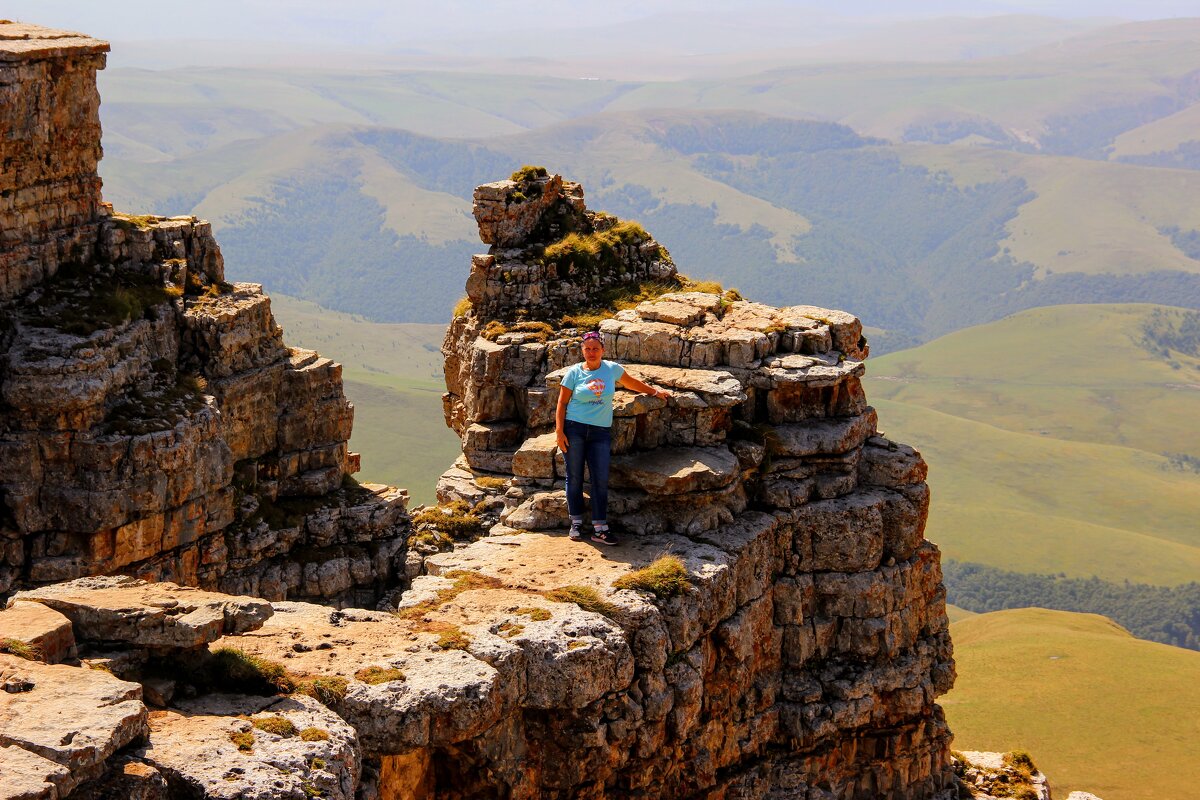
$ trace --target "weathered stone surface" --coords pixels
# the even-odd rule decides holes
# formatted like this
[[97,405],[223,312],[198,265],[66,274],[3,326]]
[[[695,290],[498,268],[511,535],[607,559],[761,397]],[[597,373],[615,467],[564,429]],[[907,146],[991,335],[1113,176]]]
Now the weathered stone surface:
[[664,448],[648,452],[616,457],[612,461],[610,481],[611,486],[636,488],[654,495],[670,495],[718,489],[731,483],[738,474],[738,460],[726,447],[705,448]]
[[64,615],[40,603],[14,602],[7,609],[0,612],[0,640],[12,639],[32,647],[42,662],[56,664],[75,657],[75,640],[71,621]]
[[0,800],[57,800],[66,796],[78,781],[67,767],[16,745],[0,744],[0,796]]
[[985,798],[1021,796],[1015,793],[1020,791],[1039,800],[1050,800],[1051,794],[1047,778],[1039,771],[1023,772],[1009,764],[1005,758],[1008,754],[996,752],[964,751],[959,755],[966,761],[963,777],[963,788],[974,798]]
[[517,450],[513,456],[512,463],[512,473],[519,477],[553,478],[555,473],[554,459],[557,448],[556,435],[552,432],[543,435],[526,439]]
[[20,605],[29,602],[41,603],[61,613],[71,620],[79,639],[96,642],[117,642],[141,647],[191,649],[205,645],[227,634],[242,633],[259,627],[273,614],[270,603],[250,597],[233,597],[167,583],[148,583],[134,578],[113,576],[84,578],[17,594],[10,603]]
[[[459,650],[446,650],[437,645],[441,629],[385,613],[356,610],[335,611],[302,603],[277,603],[275,616],[259,631],[222,639],[217,646],[231,646],[284,664],[297,675],[334,675],[350,680],[349,692],[332,706],[353,725],[365,750],[370,754],[398,753],[416,747],[460,741],[488,727],[499,718],[504,699],[496,670]],[[370,666],[402,670],[404,680],[370,685],[354,679],[356,674]]]
[[[403,548],[407,521],[394,499],[377,494],[358,534],[347,531],[340,542],[310,540],[300,512],[275,507],[280,499],[319,498],[356,516],[365,504],[341,483],[360,463],[347,449],[353,410],[342,390],[340,366],[314,353],[286,348],[260,285],[224,283],[224,261],[207,222],[191,217],[117,214],[101,202],[97,163],[101,153],[96,76],[109,45],[80,35],[2,21],[0,25],[0,121],[7,132],[0,147],[0,315],[5,321],[0,392],[5,418],[0,435],[0,489],[6,521],[0,557],[0,598],[33,585],[117,572],[211,588],[296,597],[311,589],[329,603],[376,603],[400,574],[390,555]],[[380,542],[369,556],[380,578],[361,574],[353,581],[302,581],[320,548]],[[147,306],[128,321],[96,317],[94,310],[115,307],[109,294],[130,286]]]
[[866,413],[848,419],[818,420],[802,425],[780,425],[775,428],[771,444],[772,455],[783,457],[803,457],[816,455],[844,453],[861,448],[865,440],[874,434],[877,418],[874,409],[868,409]]
[[0,303],[16,296],[54,275],[62,264],[72,262],[86,253],[103,211],[96,167],[100,157],[99,97],[95,89],[96,71],[104,66],[108,43],[87,36],[4,20],[0,22],[0,79],[4,100],[0,107],[0,128],[4,129],[3,167],[0,171]]
[[63,766],[69,773],[68,779],[38,770],[64,793],[80,782],[99,775],[108,757],[147,733],[147,712],[141,701],[141,688],[138,684],[122,681],[105,672],[61,665],[49,665],[0,654],[0,746],[21,748]]
[[107,769],[104,775],[77,788],[70,796],[72,800],[157,800],[172,800],[170,788],[165,777],[155,767],[127,754],[121,754],[109,760]]
[[[135,756],[159,770],[181,795],[234,800],[307,800],[314,797],[353,800],[359,782],[361,759],[354,729],[326,707],[307,697],[269,698],[232,695],[213,695],[180,704],[179,709],[158,713],[150,719],[149,741]],[[291,724],[292,732],[277,733],[258,726],[256,722],[269,724],[281,718]],[[241,749],[230,737],[248,734]],[[300,731],[320,731],[316,736],[302,737]]]

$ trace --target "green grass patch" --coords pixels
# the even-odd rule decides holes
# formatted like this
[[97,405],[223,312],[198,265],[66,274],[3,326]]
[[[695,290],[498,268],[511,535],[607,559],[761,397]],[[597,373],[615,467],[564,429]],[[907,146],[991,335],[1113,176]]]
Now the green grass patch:
[[656,299],[664,294],[684,290],[685,283],[680,280],[632,282],[604,289],[596,294],[596,305],[583,309],[575,310],[561,316],[558,324],[564,328],[568,327],[589,330],[596,329],[603,320],[610,318],[619,311],[633,308],[642,302]]
[[236,746],[238,750],[245,753],[249,753],[253,752],[255,741],[255,737],[253,733],[249,731],[243,731],[241,732],[234,732],[229,734],[230,741]]
[[41,661],[41,651],[35,646],[17,639],[11,638],[0,639],[0,653],[11,655],[27,660],[34,661]]
[[151,229],[164,218],[154,215],[139,215],[123,214],[118,212],[113,214],[111,220],[116,228],[127,231],[132,230],[147,230]]
[[550,619],[552,615],[547,609],[535,607],[521,607],[516,609],[515,613],[528,616],[535,621],[545,621]]
[[282,692],[289,693],[296,688],[294,679],[282,665],[235,648],[223,647],[212,652],[206,664],[206,675],[210,684],[224,691],[266,695]]
[[549,176],[548,170],[544,166],[530,165],[525,165],[520,168],[511,174],[510,179],[515,182],[523,182],[538,179],[543,179]]
[[544,592],[543,596],[552,601],[564,603],[573,603],[585,610],[600,614],[607,617],[613,617],[619,612],[619,608],[614,604],[604,599],[594,587],[579,585],[568,585]]
[[406,677],[405,673],[399,669],[393,668],[387,668],[374,665],[363,669],[355,673],[355,678],[360,681],[369,685],[377,685],[383,683],[395,681],[404,681]]
[[132,270],[119,270],[111,275],[104,275],[82,266],[70,265],[60,269],[53,278],[43,284],[41,297],[21,312],[28,323],[86,337],[100,330],[120,326],[134,320],[154,318],[155,309],[179,296],[177,288],[168,287],[155,277]]
[[327,706],[337,703],[345,698],[348,688],[348,680],[340,676],[316,676],[296,679],[294,692],[312,697]]
[[620,577],[612,584],[614,588],[646,591],[650,592],[660,599],[685,594],[691,586],[685,565],[678,556],[668,555],[659,558],[647,566]]
[[483,520],[465,501],[457,500],[448,504],[430,507],[412,516],[412,523],[417,528],[428,528],[455,539],[468,539],[477,537],[483,533]]
[[437,634],[437,644],[443,649],[467,650],[471,643],[470,637],[456,625],[445,623],[434,623],[427,626],[426,632]]
[[252,718],[251,721],[254,727],[269,733],[283,737],[290,737],[298,735],[298,729],[291,721],[281,716],[274,715],[264,717]]
[[491,476],[476,476],[474,481],[479,487],[493,491],[502,489],[508,484],[508,479]]

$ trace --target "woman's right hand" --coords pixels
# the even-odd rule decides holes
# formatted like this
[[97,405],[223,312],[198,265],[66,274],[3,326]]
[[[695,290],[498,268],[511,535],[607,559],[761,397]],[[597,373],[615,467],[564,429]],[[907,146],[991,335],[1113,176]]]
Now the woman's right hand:
[[568,450],[568,441],[564,431],[556,431],[557,445],[560,451],[564,453]]

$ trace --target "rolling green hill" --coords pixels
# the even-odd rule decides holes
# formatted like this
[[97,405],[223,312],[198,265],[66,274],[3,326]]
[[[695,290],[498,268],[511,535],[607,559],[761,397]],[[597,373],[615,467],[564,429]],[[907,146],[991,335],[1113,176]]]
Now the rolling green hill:
[[[869,361],[868,393],[889,435],[920,448],[930,465],[930,485],[934,495],[927,535],[941,545],[947,557],[1009,570],[1169,585],[1195,580],[1200,573],[1200,529],[1195,522],[1200,503],[1200,474],[1190,459],[1200,455],[1200,435],[1192,421],[1200,416],[1200,345],[1168,332],[1197,321],[1195,312],[1149,306],[1067,306],[1031,310],[991,324],[960,331],[914,349],[891,354]],[[1156,338],[1176,343],[1164,355]]]
[[958,750],[1027,750],[1051,780],[1056,798],[1074,790],[1088,790],[1108,800],[1181,800],[1194,795],[1195,743],[1200,737],[1200,653],[1136,639],[1104,617],[1034,609],[992,612],[956,620],[951,626],[958,672],[955,688],[941,700]]

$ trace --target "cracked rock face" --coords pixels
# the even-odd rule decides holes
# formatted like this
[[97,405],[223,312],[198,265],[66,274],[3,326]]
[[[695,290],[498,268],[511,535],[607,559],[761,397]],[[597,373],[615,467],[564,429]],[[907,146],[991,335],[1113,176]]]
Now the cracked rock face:
[[83,579],[19,593],[10,600],[10,607],[18,610],[28,603],[40,603],[59,612],[70,620],[75,633],[80,639],[96,643],[113,643],[138,647],[188,650],[204,646],[227,633],[237,633],[259,628],[273,613],[269,602],[247,597],[233,597],[167,583],[154,584],[123,576],[104,576]]
[[[807,306],[777,308],[727,295],[696,291],[677,279],[669,255],[649,239],[611,253],[608,261],[557,260],[567,235],[596,238],[625,224],[589,213],[579,192],[549,203],[554,188],[534,202],[513,182],[480,187],[475,206],[489,254],[475,257],[467,287],[473,309],[453,321],[446,335],[446,421],[463,438],[463,456],[439,483],[439,500],[500,509],[499,523],[482,539],[428,556],[400,607],[421,609],[428,622],[451,619],[465,631],[500,635],[525,651],[525,714],[506,714],[471,740],[443,745],[385,759],[383,774],[401,774],[440,797],[484,797],[497,786],[512,797],[842,797],[947,798],[957,796],[948,752],[949,734],[935,699],[952,685],[954,675],[937,548],[922,538],[929,500],[920,454],[881,436],[860,382],[868,350],[859,320],[844,312]],[[615,400],[608,522],[624,536],[615,549],[568,540],[562,461],[553,432],[553,411],[564,370],[579,359],[580,330],[558,316],[564,307],[596,308],[600,291],[618,292],[648,277],[645,255],[653,252],[657,281],[680,286],[598,321],[606,355],[643,380],[673,390],[669,402],[618,390]],[[632,657],[632,673],[604,686],[587,662],[551,661],[577,685],[604,690],[582,706],[560,692],[553,713],[535,714],[528,615],[520,596],[570,601],[621,629]],[[664,554],[678,558],[689,588],[681,594],[657,593],[636,577]],[[482,635],[466,651],[504,671],[502,651]],[[478,589],[455,591],[465,574]]]
[[110,756],[147,733],[147,712],[141,701],[141,686],[120,680],[105,672],[62,665],[49,665],[0,654],[0,774],[7,776],[19,774],[32,791],[44,792],[43,796],[66,796],[75,786],[102,773]]
[[359,782],[361,766],[356,733],[343,719],[309,697],[268,698],[227,695],[213,695],[180,704],[177,709],[154,713],[149,720],[149,742],[134,755],[164,775],[175,796],[193,796],[234,800],[308,800],[314,797],[353,800]]
[[316,353],[287,347],[260,285],[225,283],[223,258],[208,223],[197,218],[118,215],[102,202],[97,165],[101,152],[96,71],[103,68],[108,44],[82,35],[0,20],[0,84],[4,89],[0,153],[0,318],[0,600],[23,588],[116,572],[270,599],[302,598],[342,605],[373,605],[404,577],[405,494],[389,487],[343,485],[359,461],[348,449],[353,411],[342,390],[341,366]]

